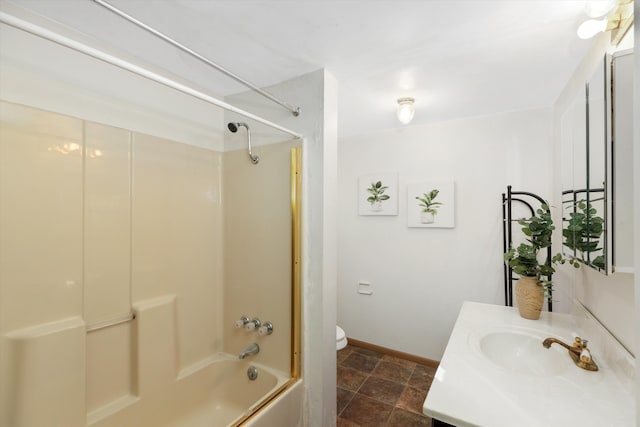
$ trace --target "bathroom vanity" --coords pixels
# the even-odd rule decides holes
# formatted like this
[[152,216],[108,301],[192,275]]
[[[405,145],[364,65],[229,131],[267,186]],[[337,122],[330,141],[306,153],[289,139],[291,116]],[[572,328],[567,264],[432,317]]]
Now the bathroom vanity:
[[[434,426],[449,424],[462,427],[477,426],[576,426],[630,426],[635,424],[634,370],[633,357],[586,312],[576,306],[576,315],[543,312],[539,320],[528,320],[520,317],[516,308],[470,302],[464,302],[423,407],[423,412],[434,419]],[[575,365],[565,348],[554,344],[548,349],[542,346],[543,339],[553,337],[571,345],[576,335],[590,340],[589,347],[599,370],[595,372],[584,370]]]

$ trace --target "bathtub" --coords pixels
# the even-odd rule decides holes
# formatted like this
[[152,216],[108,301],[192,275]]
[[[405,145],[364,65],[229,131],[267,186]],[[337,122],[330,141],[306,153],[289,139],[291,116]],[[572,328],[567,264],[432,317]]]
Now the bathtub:
[[[235,355],[219,354],[214,357],[180,372],[168,391],[166,387],[148,391],[137,396],[128,396],[88,415],[88,426],[99,427],[151,426],[158,427],[214,427],[237,426],[277,395],[295,382],[284,373],[251,361],[251,358],[240,360]],[[254,380],[248,379],[247,370],[252,366],[258,370],[258,377]]]
[[[286,386],[288,379],[284,374],[249,360],[240,360],[234,356],[222,358],[179,382],[180,388],[184,390],[184,395],[192,397],[191,401],[197,401],[201,403],[192,408],[175,423],[167,424],[167,427],[189,427],[234,426],[256,411],[267,400]],[[249,380],[247,373],[250,366],[257,368],[258,375],[255,380]]]

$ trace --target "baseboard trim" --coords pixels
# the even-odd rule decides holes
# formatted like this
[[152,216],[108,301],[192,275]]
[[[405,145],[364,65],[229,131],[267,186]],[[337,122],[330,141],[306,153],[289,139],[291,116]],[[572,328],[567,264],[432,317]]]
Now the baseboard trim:
[[400,358],[412,361],[418,363],[436,368],[438,367],[440,362],[435,360],[430,359],[388,348],[369,343],[351,338],[347,338],[348,344],[358,347],[371,350],[391,356]]

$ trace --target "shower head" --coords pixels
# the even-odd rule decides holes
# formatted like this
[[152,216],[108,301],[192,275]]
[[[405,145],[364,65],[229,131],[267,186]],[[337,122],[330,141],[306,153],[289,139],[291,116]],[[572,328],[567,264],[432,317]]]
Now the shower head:
[[250,159],[253,164],[257,164],[260,158],[252,153],[251,138],[251,132],[248,125],[243,122],[229,122],[227,126],[229,130],[233,133],[237,132],[239,127],[245,127],[247,131],[248,147],[248,154]]
[[247,124],[243,122],[229,122],[228,124],[228,128],[231,132],[236,133],[239,127],[245,127],[248,131],[249,129],[249,128]]

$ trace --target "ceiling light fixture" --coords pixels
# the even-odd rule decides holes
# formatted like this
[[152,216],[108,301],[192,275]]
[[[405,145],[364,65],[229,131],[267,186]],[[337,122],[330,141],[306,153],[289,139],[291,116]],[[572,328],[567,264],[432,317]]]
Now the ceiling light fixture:
[[397,110],[397,115],[398,119],[401,123],[406,124],[410,123],[413,118],[415,114],[415,106],[414,108],[415,99],[411,97],[407,97],[403,98],[399,98],[397,101],[398,105]]
[[578,37],[582,39],[588,39],[594,36],[600,32],[612,31],[611,38],[611,43],[615,46],[619,43],[633,23],[633,0],[619,0],[608,2],[603,1],[590,3],[600,3],[601,9],[597,12],[588,8],[587,13],[593,17],[598,16],[599,13],[607,15],[600,19],[591,19],[584,22],[580,25],[577,31]]

